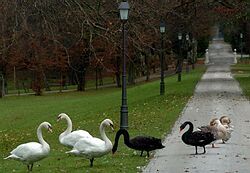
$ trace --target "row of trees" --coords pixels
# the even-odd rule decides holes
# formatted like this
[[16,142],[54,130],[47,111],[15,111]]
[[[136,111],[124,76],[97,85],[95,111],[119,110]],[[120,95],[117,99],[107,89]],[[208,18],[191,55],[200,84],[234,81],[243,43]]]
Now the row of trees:
[[[121,23],[119,20],[118,6],[120,2],[116,0],[47,0],[2,0],[0,4],[1,13],[0,18],[1,24],[0,33],[0,70],[4,77],[6,86],[10,80],[14,79],[14,87],[18,82],[27,80],[31,81],[31,86],[38,96],[41,94],[44,87],[49,88],[49,78],[55,74],[59,76],[60,81],[67,79],[71,83],[77,84],[79,92],[85,90],[86,74],[94,73],[99,76],[105,71],[115,75],[117,86],[120,86],[121,60],[120,54],[121,50]],[[159,24],[161,19],[165,20],[167,24],[167,33],[165,36],[165,52],[167,56],[166,64],[174,63],[173,55],[177,52],[177,36],[179,31],[184,34],[188,33],[193,40],[198,42],[198,52],[203,52],[207,45],[204,46],[204,39],[209,38],[210,26],[216,21],[214,16],[226,14],[215,10],[220,7],[230,8],[220,1],[210,0],[137,0],[135,1],[128,1],[131,7],[128,24],[129,33],[128,50],[128,65],[130,82],[133,83],[135,76],[143,74],[149,75],[151,70],[156,68],[159,64],[158,56],[160,45],[160,41]],[[237,1],[236,8],[241,8],[245,2]],[[240,13],[238,11],[232,15],[236,16]]]
[[[241,49],[241,45],[242,43],[244,53],[250,54],[250,10],[249,12],[250,6],[250,0],[245,0],[243,1],[235,1],[237,2],[232,1],[229,5],[228,3],[228,8],[224,8],[217,11],[224,12],[222,16],[224,20],[220,23],[222,23],[223,28],[222,28],[225,34],[225,40],[231,43],[232,47],[232,50],[236,48],[239,53]],[[242,40],[241,41],[240,35],[242,32],[243,36]]]

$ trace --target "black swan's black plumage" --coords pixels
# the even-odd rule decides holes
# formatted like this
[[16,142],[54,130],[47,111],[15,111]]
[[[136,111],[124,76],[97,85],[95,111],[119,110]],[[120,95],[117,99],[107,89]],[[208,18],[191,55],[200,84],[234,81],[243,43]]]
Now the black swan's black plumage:
[[204,151],[203,154],[206,153],[205,146],[209,144],[215,140],[215,138],[213,134],[209,132],[198,131],[194,131],[193,133],[193,125],[190,121],[186,121],[180,126],[180,130],[182,130],[187,126],[185,125],[189,125],[189,129],[182,135],[182,140],[185,144],[193,146],[195,146],[196,152],[195,154],[198,154],[197,149],[198,145],[200,147],[203,147]]
[[116,133],[115,142],[113,146],[112,151],[114,153],[115,153],[118,147],[118,142],[121,134],[122,135],[124,136],[124,144],[130,148],[133,149],[141,151],[141,155],[142,157],[143,151],[147,151],[147,155],[149,158],[149,151],[155,150],[156,149],[160,149],[164,148],[164,147],[161,142],[161,139],[159,139],[154,137],[148,136],[137,136],[131,139],[130,139],[128,131],[125,129],[121,129]]

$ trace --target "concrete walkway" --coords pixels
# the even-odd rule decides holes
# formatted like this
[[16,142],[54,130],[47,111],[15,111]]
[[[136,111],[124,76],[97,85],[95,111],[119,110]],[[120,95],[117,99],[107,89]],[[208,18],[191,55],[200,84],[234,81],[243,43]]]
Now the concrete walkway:
[[[196,173],[250,173],[250,104],[248,100],[242,96],[242,92],[237,81],[232,76],[230,72],[230,66],[233,62],[233,53],[231,50],[230,45],[226,44],[221,40],[214,40],[210,45],[209,49],[210,55],[210,64],[206,72],[197,86],[193,97],[189,101],[173,128],[171,133],[166,138],[164,142],[165,148],[157,151],[154,157],[143,171],[145,173],[181,173],[185,172]],[[232,123],[234,126],[234,131],[230,140],[225,144],[220,143],[216,144],[219,148],[211,148],[211,144],[206,147],[207,151],[206,155],[193,155],[195,152],[195,148],[184,144],[181,139],[181,134],[179,132],[179,126],[184,122],[188,120],[193,122],[195,128],[202,125],[207,125],[211,118],[218,117],[222,115],[227,115],[232,119]],[[198,152],[202,152],[203,148],[199,148]]]

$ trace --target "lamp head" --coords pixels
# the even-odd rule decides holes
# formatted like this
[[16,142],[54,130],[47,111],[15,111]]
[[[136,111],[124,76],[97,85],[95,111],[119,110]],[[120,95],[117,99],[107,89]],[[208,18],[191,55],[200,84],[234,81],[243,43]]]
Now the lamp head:
[[119,9],[120,15],[120,19],[123,21],[127,21],[128,19],[128,15],[130,7],[129,6],[128,2],[121,2],[118,9]]
[[189,38],[189,34],[186,34],[186,39],[188,42]]
[[178,40],[182,40],[182,33],[178,33]]
[[165,22],[161,20],[160,25],[160,33],[165,33],[166,27],[166,26]]

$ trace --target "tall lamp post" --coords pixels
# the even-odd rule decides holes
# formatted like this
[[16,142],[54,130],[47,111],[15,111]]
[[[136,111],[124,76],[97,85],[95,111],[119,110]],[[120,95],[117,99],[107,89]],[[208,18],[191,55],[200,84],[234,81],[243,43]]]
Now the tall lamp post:
[[165,61],[163,47],[163,34],[165,33],[166,25],[165,27],[165,22],[161,20],[160,25],[161,41],[161,55],[160,53],[161,57],[160,59],[161,67],[161,75],[160,90],[160,95],[164,95],[165,91],[164,76],[164,67]]
[[122,70],[123,68],[122,75],[122,103],[120,113],[120,129],[127,129],[128,127],[128,110],[127,101],[126,82],[126,65],[127,47],[126,45],[127,41],[127,32],[125,28],[125,25],[128,19],[129,7],[129,6],[128,2],[121,2],[119,6],[120,18],[122,22],[122,31],[123,35],[122,40]]
[[182,64],[181,57],[182,59],[181,55],[182,57],[181,51],[182,37],[182,33],[178,33],[178,50],[179,48],[178,54],[179,52],[178,59],[177,69],[178,77],[178,82],[182,81],[181,80],[182,66]]
[[241,58],[242,60],[243,52],[243,33],[240,33],[240,42],[241,54]]
[[189,42],[189,35],[187,32],[186,37],[186,72],[189,72],[189,45],[190,47]]

